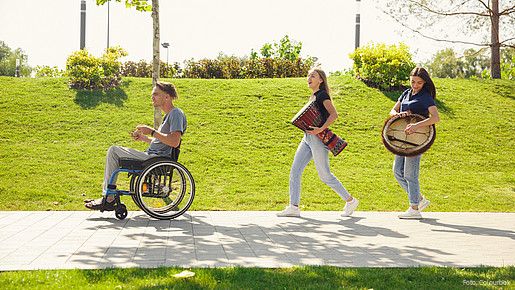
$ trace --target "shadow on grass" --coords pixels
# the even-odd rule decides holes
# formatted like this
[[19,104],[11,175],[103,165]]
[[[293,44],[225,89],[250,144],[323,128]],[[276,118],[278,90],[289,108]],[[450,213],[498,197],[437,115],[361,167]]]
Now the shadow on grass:
[[[75,102],[84,109],[91,109],[96,107],[102,103],[112,104],[118,107],[122,107],[124,104],[124,102],[128,97],[126,93],[123,88],[115,88],[110,90],[105,91],[99,90],[76,90]],[[123,87],[127,87],[127,84],[124,84]]]
[[515,85],[510,85],[503,83],[495,83],[493,91],[500,96],[508,98],[512,100],[515,100]]
[[[453,109],[446,105],[446,103],[437,97],[435,101],[440,114],[441,113],[442,113],[450,117],[454,117],[454,113]],[[395,102],[396,102],[401,94],[402,94],[403,90],[380,90],[380,92],[391,100]]]

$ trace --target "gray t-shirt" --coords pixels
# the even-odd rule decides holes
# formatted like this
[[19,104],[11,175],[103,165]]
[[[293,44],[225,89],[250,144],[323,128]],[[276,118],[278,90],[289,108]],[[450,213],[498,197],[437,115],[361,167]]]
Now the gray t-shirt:
[[[187,126],[187,121],[184,113],[181,109],[177,108],[173,108],[169,113],[165,115],[163,122],[158,129],[158,131],[164,134],[170,134],[171,132],[180,131],[183,135],[186,130]],[[147,154],[152,154],[168,156],[171,154],[172,147],[169,146],[163,143],[156,138],[154,138],[147,150]]]

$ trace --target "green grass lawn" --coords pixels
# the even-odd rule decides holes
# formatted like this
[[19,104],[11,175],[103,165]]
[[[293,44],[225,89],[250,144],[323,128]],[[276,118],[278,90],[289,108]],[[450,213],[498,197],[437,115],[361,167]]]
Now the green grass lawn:
[[515,282],[515,267],[493,268],[466,268],[468,269],[430,267],[401,269],[397,268],[376,269],[372,268],[341,268],[325,266],[307,266],[282,269],[242,268],[216,268],[190,269],[195,273],[195,277],[182,279],[174,278],[174,274],[180,273],[183,269],[177,268],[137,269],[77,270],[21,271],[0,273],[0,288],[5,289],[215,289],[368,289],[487,289],[512,288]]
[[[123,88],[108,94],[75,92],[67,87],[66,79],[36,79],[0,77],[0,210],[83,210],[83,199],[100,196],[105,154],[110,145],[122,145],[144,150],[145,144],[131,141],[128,134],[136,124],[152,124],[151,79],[125,78]],[[181,98],[175,103],[187,114],[189,126],[184,138],[180,160],[192,172],[197,184],[197,194],[192,210],[280,210],[288,201],[288,179],[291,163],[302,133],[288,122],[306,101],[309,92],[304,78],[291,79],[219,80],[200,80],[182,79],[174,80]],[[421,184],[422,193],[432,201],[429,211],[495,211],[514,212],[515,205],[515,82],[506,80],[493,81],[436,79],[437,95],[441,117],[434,146],[422,157]],[[331,157],[331,169],[350,192],[362,201],[359,210],[398,211],[407,208],[407,199],[391,173],[393,155],[382,146],[380,135],[382,125],[399,93],[385,93],[368,87],[356,80],[344,76],[330,78],[334,101],[341,116],[332,127],[333,131],[348,140],[349,146],[337,157]],[[303,210],[341,210],[344,202],[318,179],[315,168],[311,163],[304,173],[301,206]],[[131,210],[136,208],[129,199],[125,199]]]

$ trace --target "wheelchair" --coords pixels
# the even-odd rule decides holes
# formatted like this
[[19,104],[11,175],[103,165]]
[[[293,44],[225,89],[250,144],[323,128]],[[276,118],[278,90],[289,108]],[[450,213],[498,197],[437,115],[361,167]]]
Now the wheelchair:
[[[110,177],[106,195],[114,195],[114,208],[116,218],[122,220],[126,218],[128,214],[125,204],[121,203],[120,197],[124,195],[130,195],[137,206],[147,214],[153,218],[164,220],[173,219],[182,215],[188,210],[194,200],[195,192],[195,183],[193,177],[186,167],[177,162],[180,150],[174,147],[170,156],[157,156],[143,161],[139,160],[123,158],[119,160],[119,167]],[[119,190],[114,183],[117,178],[118,174],[123,172],[128,173],[129,183],[129,190]]]

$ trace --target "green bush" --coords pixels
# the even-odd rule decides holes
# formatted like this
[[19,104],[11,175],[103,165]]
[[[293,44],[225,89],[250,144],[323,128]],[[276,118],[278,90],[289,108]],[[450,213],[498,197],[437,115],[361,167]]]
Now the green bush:
[[243,58],[221,54],[215,59],[202,59],[198,61],[191,59],[185,63],[184,77],[189,78],[222,78],[226,79],[243,78],[274,78],[297,77],[307,76],[308,71],[315,65],[316,59],[315,57],[300,58],[300,54],[302,47],[302,43],[289,39],[287,34],[277,43],[265,43],[260,50],[261,57],[252,48],[249,58],[245,57]]
[[[140,60],[139,62],[129,61],[122,64],[121,69],[121,75],[127,77],[140,77],[151,78],[152,76],[153,68],[152,63],[148,63],[144,60]],[[160,62],[160,77],[165,78],[180,77],[182,72],[179,63],[167,64],[163,62]]]
[[250,59],[246,58],[240,58],[233,56],[220,55],[217,59],[202,59],[198,61],[192,60],[186,61],[186,65],[184,71],[184,77],[189,78],[201,78],[205,79],[216,78],[228,79],[241,78],[274,78],[297,77],[306,76],[308,71],[315,63],[314,58],[309,58],[305,59],[299,58],[293,60],[277,58],[270,58],[272,57]]
[[73,89],[106,90],[115,88],[119,86],[121,82],[121,63],[118,59],[128,54],[120,47],[112,47],[107,49],[103,56],[100,59],[95,57],[85,50],[80,50],[73,53],[68,58],[66,64],[66,75],[70,78],[69,85]]
[[365,82],[367,85],[384,89],[396,89],[401,87],[403,82],[409,79],[410,72],[415,66],[407,45],[401,43],[398,45],[374,44],[358,48],[348,56],[354,61],[353,69],[357,78]]
[[34,69],[35,73],[35,77],[62,77],[64,74],[65,73],[56,66],[52,67],[48,66],[44,65],[46,66],[36,66]]

